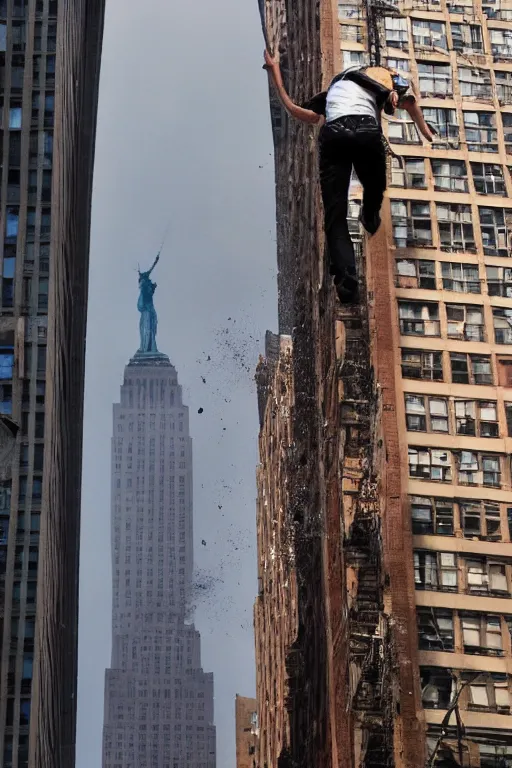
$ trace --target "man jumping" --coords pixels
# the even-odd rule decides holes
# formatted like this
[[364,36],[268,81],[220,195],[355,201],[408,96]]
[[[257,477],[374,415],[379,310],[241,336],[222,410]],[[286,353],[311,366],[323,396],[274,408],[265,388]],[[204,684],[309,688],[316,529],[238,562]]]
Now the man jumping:
[[296,105],[290,98],[284,86],[278,61],[265,50],[265,68],[269,73],[283,106],[292,117],[309,124],[323,123],[319,136],[320,175],[330,267],[340,302],[344,304],[359,303],[359,294],[354,249],[347,223],[349,186],[353,168],[363,188],[363,197],[360,221],[370,236],[378,230],[380,223],[380,211],[386,186],[386,152],[382,137],[381,116],[382,109],[391,116],[398,105],[406,110],[428,142],[433,140],[433,132],[425,121],[413,94],[408,94],[409,82],[396,72],[383,67],[349,68],[333,79],[327,91],[315,96],[303,106]]

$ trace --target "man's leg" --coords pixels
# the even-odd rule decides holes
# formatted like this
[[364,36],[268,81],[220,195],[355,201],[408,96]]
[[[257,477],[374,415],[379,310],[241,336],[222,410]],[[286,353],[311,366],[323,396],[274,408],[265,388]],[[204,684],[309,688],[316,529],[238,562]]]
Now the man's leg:
[[380,225],[380,210],[387,184],[386,155],[380,132],[366,130],[362,128],[357,133],[357,141],[353,161],[355,170],[363,189],[363,199],[361,215],[362,222],[366,230],[371,234],[375,234]]
[[325,230],[328,247],[330,264],[330,272],[337,282],[347,275],[356,275],[354,250],[347,223],[348,205],[348,193],[352,168],[352,157],[342,136],[333,136],[321,142],[320,153],[320,175],[322,195],[324,208]]

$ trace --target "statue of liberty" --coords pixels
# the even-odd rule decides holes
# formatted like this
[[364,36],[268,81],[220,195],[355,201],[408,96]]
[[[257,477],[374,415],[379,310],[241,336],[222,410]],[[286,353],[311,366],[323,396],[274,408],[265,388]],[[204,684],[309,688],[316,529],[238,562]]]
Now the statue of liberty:
[[157,323],[157,314],[154,307],[153,298],[157,285],[151,281],[150,276],[159,261],[159,253],[149,271],[143,272],[138,271],[139,275],[139,295],[137,307],[141,314],[140,321],[140,347],[137,353],[148,354],[159,354],[156,343]]

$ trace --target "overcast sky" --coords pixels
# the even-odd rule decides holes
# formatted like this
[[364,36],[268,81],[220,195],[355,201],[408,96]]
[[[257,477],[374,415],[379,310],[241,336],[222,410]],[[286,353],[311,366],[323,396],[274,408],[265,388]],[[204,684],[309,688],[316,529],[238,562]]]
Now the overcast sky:
[[214,672],[218,768],[234,768],[234,694],[255,695],[252,611],[256,591],[255,510],[258,421],[253,376],[266,328],[277,329],[276,306],[273,161],[266,78],[261,68],[263,47],[256,0],[108,0],[102,64],[93,209],[86,384],[82,529],[77,768],[101,768],[104,672],[111,659],[110,454],[113,402],[117,400],[124,367],[138,347],[137,264],[149,268],[168,224],[171,228],[154,278],[158,285],[155,302],[159,317],[158,344],[176,366],[190,412],[194,454],[194,541],[198,581],[209,589],[197,591],[196,624],[201,633],[203,669]]

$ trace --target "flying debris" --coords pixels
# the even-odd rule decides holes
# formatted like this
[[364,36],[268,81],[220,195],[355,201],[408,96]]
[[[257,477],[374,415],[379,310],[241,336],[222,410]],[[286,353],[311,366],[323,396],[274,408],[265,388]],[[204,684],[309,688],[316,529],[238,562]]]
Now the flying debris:
[[203,539],[201,542],[203,546],[206,546],[206,540]]
[[204,411],[204,410],[201,406],[198,410],[198,414],[202,414]]

